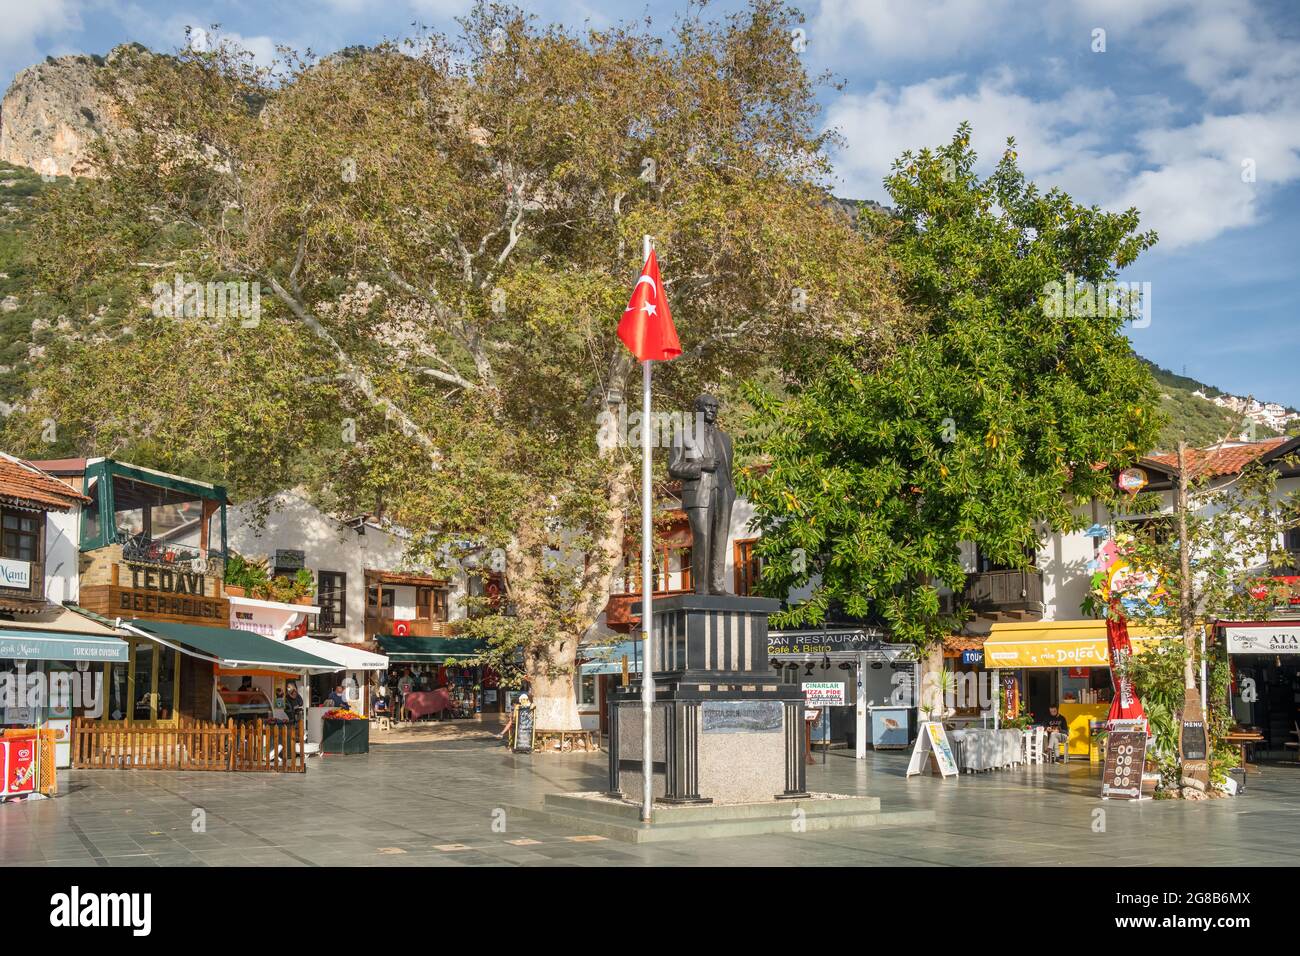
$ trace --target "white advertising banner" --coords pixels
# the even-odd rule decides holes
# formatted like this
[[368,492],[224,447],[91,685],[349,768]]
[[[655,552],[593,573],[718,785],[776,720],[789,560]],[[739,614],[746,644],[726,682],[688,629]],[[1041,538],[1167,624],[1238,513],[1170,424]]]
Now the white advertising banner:
[[26,589],[31,588],[31,562],[8,559],[0,559],[0,586],[7,588]]
[[1293,624],[1281,625],[1224,627],[1228,651],[1231,654],[1300,654],[1300,621]]

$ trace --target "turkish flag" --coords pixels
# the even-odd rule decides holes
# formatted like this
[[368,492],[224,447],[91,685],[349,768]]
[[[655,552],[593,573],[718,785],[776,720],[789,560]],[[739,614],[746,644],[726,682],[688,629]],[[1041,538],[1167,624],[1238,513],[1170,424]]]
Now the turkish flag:
[[617,329],[619,338],[640,361],[665,361],[675,359],[682,351],[664,291],[661,284],[656,255],[652,249],[634,288],[631,298]]

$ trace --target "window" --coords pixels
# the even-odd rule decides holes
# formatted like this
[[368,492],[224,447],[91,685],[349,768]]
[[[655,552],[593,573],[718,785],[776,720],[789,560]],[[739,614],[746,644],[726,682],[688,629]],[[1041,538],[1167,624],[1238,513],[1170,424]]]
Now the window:
[[40,550],[40,530],[44,515],[33,515],[11,512],[4,512],[0,526],[2,526],[2,548],[0,556],[13,560],[33,562],[37,561]]
[[346,573],[322,570],[318,574],[318,604],[321,608],[320,627],[326,630],[346,628]]
[[595,707],[597,703],[597,677],[593,674],[580,674],[578,678],[578,706],[583,707]]
[[1285,546],[1286,550],[1295,553],[1300,552],[1300,528],[1292,528],[1287,530],[1284,535]]
[[734,542],[735,591],[738,596],[747,596],[756,594],[761,571],[761,562],[755,551],[757,539],[747,539]]
[[1129,531],[1137,537],[1151,542],[1158,546],[1163,546],[1170,542],[1173,532],[1173,519],[1171,515],[1151,515],[1143,517],[1125,519],[1121,522],[1117,522],[1117,531],[1121,529]]
[[393,588],[389,588],[367,587],[367,603],[368,607],[375,607],[392,608],[395,604],[395,592]]
[[[976,545],[975,557],[977,573],[984,573],[996,571],[1009,571],[1022,570],[1021,566],[1014,566],[995,560]],[[1025,553],[1026,563],[1030,568],[1036,567],[1036,552],[1027,549]]]

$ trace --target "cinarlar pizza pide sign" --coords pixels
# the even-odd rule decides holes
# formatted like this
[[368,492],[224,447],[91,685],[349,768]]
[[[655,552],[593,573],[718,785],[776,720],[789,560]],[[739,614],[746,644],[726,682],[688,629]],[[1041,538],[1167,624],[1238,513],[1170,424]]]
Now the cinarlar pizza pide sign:
[[1229,653],[1244,654],[1300,654],[1300,623],[1292,625],[1246,626],[1229,626],[1224,629]]

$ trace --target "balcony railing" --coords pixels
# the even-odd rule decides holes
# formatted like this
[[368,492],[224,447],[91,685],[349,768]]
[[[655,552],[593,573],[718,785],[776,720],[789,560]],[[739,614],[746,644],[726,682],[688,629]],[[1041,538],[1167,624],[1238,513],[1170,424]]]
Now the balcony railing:
[[[632,606],[642,601],[642,595],[638,592],[627,594],[611,594],[605,608],[606,626],[615,631],[629,633],[640,620],[640,615],[632,613]],[[691,589],[658,590],[652,592],[655,599],[674,595],[691,593]]]
[[1044,611],[1042,574],[1037,568],[1010,570],[997,570],[974,573],[968,577],[963,597],[965,601],[976,614],[996,616],[1003,615],[1019,619],[1040,619]]

